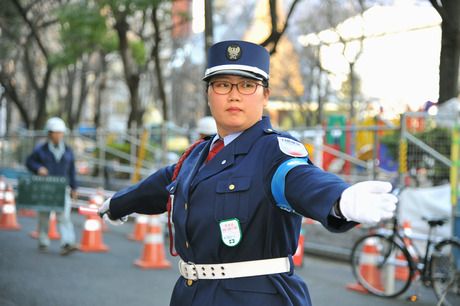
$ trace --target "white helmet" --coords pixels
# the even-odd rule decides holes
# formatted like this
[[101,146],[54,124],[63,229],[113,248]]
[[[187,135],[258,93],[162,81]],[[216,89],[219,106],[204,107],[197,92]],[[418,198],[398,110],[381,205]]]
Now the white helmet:
[[213,135],[217,133],[217,130],[216,123],[213,117],[209,116],[207,116],[200,119],[199,120],[197,126],[197,132],[204,135]]
[[66,126],[64,122],[61,118],[57,117],[53,117],[48,119],[45,126],[45,130],[49,132],[66,132]]

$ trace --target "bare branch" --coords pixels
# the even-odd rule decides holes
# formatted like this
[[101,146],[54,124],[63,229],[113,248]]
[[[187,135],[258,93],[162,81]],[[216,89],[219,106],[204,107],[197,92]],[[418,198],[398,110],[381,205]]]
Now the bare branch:
[[276,49],[279,41],[282,36],[286,30],[288,26],[289,20],[296,6],[301,0],[295,0],[292,2],[282,29],[278,31],[277,23],[278,25],[278,18],[276,8],[277,0],[269,0],[270,7],[271,25],[272,26],[271,31],[269,35],[260,45],[265,47],[272,43],[272,47],[269,52],[272,54],[276,53]]
[[445,17],[447,20],[446,13],[443,7],[441,6],[440,5],[437,0],[429,0],[432,5],[436,10],[444,21]]
[[29,27],[30,30],[32,35],[36,41],[39,47],[45,58],[48,58],[48,53],[43,44],[36,30],[36,28],[28,18],[27,15],[27,11],[23,8],[19,2],[19,0],[10,0],[14,5],[17,9],[23,19]]

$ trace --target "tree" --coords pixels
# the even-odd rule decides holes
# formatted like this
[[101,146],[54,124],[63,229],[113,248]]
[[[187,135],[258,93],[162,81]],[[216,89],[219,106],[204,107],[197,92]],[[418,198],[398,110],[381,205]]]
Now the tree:
[[[96,90],[96,103],[94,111],[94,123],[97,128],[100,124],[101,92],[105,86],[107,65],[105,55],[110,52],[116,50],[117,40],[113,31],[109,31],[106,25],[106,21],[104,17],[100,15],[98,8],[91,2],[83,1],[78,3],[71,3],[64,5],[57,11],[57,15],[60,25],[60,41],[62,45],[62,51],[55,56],[57,64],[64,70],[63,78],[66,83],[67,89],[62,100],[61,116],[66,117],[68,124],[71,129],[79,122],[85,101],[91,86],[99,86]],[[89,84],[88,75],[90,73],[95,76],[93,81]],[[74,85],[79,85],[79,90],[74,89]],[[74,95],[74,91],[78,91],[78,98]],[[76,100],[77,104],[75,107],[74,100]],[[73,42],[78,41],[78,44]]]
[[269,47],[270,54],[276,54],[277,46],[281,38],[284,34],[288,26],[290,18],[295,10],[296,5],[301,1],[299,0],[294,0],[291,4],[287,14],[285,20],[284,24],[280,26],[280,18],[278,10],[277,11],[278,5],[278,0],[268,0],[270,9],[271,31],[267,38],[260,44],[265,47]]
[[[32,127],[36,129],[43,127],[47,114],[47,97],[52,74],[55,68],[46,32],[56,24],[56,20],[46,12],[52,10],[58,4],[55,0],[40,4],[35,1],[29,1],[25,6],[18,0],[10,0],[2,4],[2,13],[0,25],[2,31],[9,42],[4,45],[11,44],[21,47],[14,50],[10,50],[2,60],[2,68],[0,72],[0,83],[4,88],[9,101],[13,102],[18,110],[26,128]],[[33,96],[29,97],[27,92],[32,92]],[[27,81],[21,82],[24,76]]]
[[430,2],[442,18],[441,28],[442,30],[441,47],[439,73],[439,104],[443,103],[452,98],[458,96],[459,92],[458,86],[459,76],[460,44],[460,1],[442,0],[430,0]]

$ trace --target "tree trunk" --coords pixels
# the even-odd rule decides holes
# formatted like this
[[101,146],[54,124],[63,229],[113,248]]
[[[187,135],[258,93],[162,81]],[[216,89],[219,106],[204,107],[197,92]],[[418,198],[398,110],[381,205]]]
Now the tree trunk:
[[322,79],[321,81],[322,75],[322,70],[320,69],[319,71],[317,83],[317,102],[318,106],[317,113],[317,123],[318,125],[322,124],[323,118],[323,106],[322,88]]
[[125,79],[130,93],[130,102],[131,108],[130,113],[128,117],[127,128],[130,129],[134,121],[141,126],[142,124],[141,120],[138,119],[143,117],[141,111],[140,113],[138,91],[140,78],[139,76],[138,67],[134,60],[130,49],[127,35],[129,28],[129,26],[126,20],[126,15],[120,15],[122,16],[117,16],[117,20],[114,26],[117,32],[119,40],[119,51],[122,59],[124,70]]
[[[214,29],[213,22],[213,1],[211,0],[205,0],[205,10],[204,14],[205,22],[205,29],[204,33],[205,37],[205,63],[207,66],[207,53],[209,49],[212,45],[214,40],[213,27]],[[211,113],[208,103],[205,103],[205,115],[210,117]],[[204,101],[208,102],[207,101],[207,95],[208,94],[204,93]]]
[[87,76],[89,57],[83,58],[82,59],[82,67],[80,71],[80,90],[78,102],[77,107],[74,118],[73,116],[72,119],[72,123],[73,121],[72,129],[77,125],[79,124],[81,117],[82,110],[85,103],[88,92]]
[[67,87],[67,92],[65,98],[65,107],[63,111],[66,112],[67,123],[70,129],[74,128],[73,127],[72,113],[73,107],[73,103],[74,97],[73,95],[75,79],[76,72],[76,68],[77,64],[75,63],[72,68],[68,67],[67,68],[67,78],[68,82]]
[[349,65],[350,74],[349,72],[350,90],[350,119],[353,123],[355,119],[355,110],[354,103],[356,96],[356,78],[354,66],[355,62],[350,62]]
[[151,57],[153,58],[155,65],[155,74],[157,79],[158,85],[158,92],[161,102],[163,110],[163,118],[166,123],[170,120],[168,111],[168,107],[166,99],[166,93],[165,91],[162,70],[159,53],[159,46],[161,41],[161,37],[160,28],[157,16],[157,9],[155,6],[152,10],[152,16],[151,14],[152,21],[154,28],[154,45],[152,49]]
[[107,79],[106,72],[107,68],[107,64],[104,53],[100,53],[100,58],[101,67],[99,73],[99,83],[98,88],[96,92],[96,100],[94,114],[94,124],[95,128],[99,128],[101,125],[101,114],[103,99],[102,100],[104,89],[105,91]]
[[442,31],[439,76],[439,94],[438,103],[441,104],[454,97],[458,96],[459,65],[460,53],[460,1],[440,0],[442,1],[433,0],[429,0],[432,5],[440,15],[442,19],[441,27]]
[[16,89],[15,82],[14,78],[11,77],[2,72],[4,71],[0,69],[0,83],[4,89],[8,102],[12,102],[17,108],[21,117],[22,121],[24,122],[25,128],[29,129],[31,124],[30,111],[26,109],[23,101],[19,97]]
[[33,129],[42,129],[45,123],[47,115],[47,102],[46,104],[48,90],[51,76],[53,70],[52,66],[48,64],[46,70],[45,76],[42,85],[36,95],[37,101],[37,114],[35,119]]
[[[442,44],[440,58],[440,68],[439,91],[439,103],[443,103],[452,98],[458,96],[459,63],[460,53],[460,35],[459,29],[453,29],[448,23],[443,20],[441,27],[442,29]],[[457,6],[460,7],[459,1],[451,1],[453,2],[457,2]]]

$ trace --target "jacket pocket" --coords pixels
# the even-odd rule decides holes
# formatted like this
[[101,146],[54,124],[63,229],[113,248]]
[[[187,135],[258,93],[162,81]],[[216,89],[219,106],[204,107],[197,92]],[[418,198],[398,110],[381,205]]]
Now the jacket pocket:
[[217,221],[233,218],[237,218],[242,223],[246,222],[248,217],[249,191],[251,181],[251,177],[236,177],[218,181],[216,188],[215,211],[215,217]]

